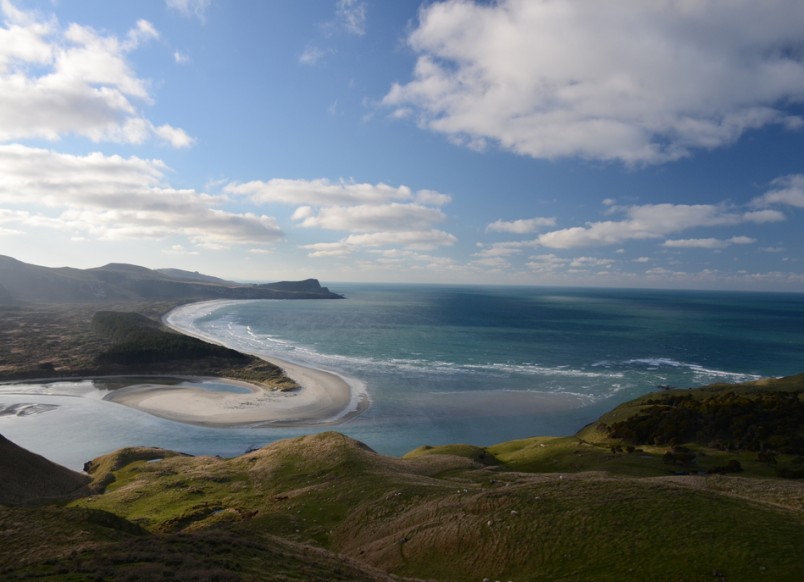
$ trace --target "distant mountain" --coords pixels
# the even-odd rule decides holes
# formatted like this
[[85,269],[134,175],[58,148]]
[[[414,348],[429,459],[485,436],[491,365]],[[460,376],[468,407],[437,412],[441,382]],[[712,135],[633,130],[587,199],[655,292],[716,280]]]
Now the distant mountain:
[[87,476],[75,472],[56,464],[17,445],[0,435],[0,504],[17,504],[35,500],[60,497],[83,493],[90,480]]
[[166,268],[164,269],[156,269],[155,271],[175,280],[179,280],[191,282],[197,282],[228,285],[238,285],[238,283],[232,281],[228,281],[217,277],[202,274],[198,272],[194,272],[172,268]]
[[141,266],[119,263],[113,263],[93,269],[51,268],[28,264],[7,256],[0,255],[0,303],[98,303],[115,301],[148,300],[184,300],[191,301],[213,299],[334,299],[343,297],[330,291],[315,279],[295,282],[282,282],[266,284],[242,284],[210,276],[177,269],[152,270]]

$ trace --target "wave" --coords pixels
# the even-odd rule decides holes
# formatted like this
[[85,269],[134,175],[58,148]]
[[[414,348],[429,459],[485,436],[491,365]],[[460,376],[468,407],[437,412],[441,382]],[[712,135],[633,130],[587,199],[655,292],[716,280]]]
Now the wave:
[[742,372],[735,372],[708,368],[696,363],[681,362],[670,358],[639,358],[641,359],[626,360],[626,364],[644,365],[657,368],[666,367],[682,369],[686,369],[692,372],[699,377],[718,378],[727,379],[734,382],[741,382],[760,379],[760,375]]
[[[639,394],[665,384],[683,387],[707,384],[719,381],[738,382],[759,379],[757,374],[710,368],[695,362],[680,361],[670,357],[645,357],[616,360],[604,360],[577,365],[551,365],[533,361],[527,362],[475,361],[463,362],[423,357],[424,351],[419,351],[409,357],[330,353],[271,334],[258,332],[251,325],[238,323],[226,310],[216,317],[209,317],[225,307],[244,303],[235,301],[212,301],[178,308],[166,316],[167,323],[186,333],[241,351],[267,358],[275,357],[303,365],[351,375],[350,385],[359,383],[354,377],[371,378],[379,385],[386,383],[381,377],[394,378],[415,386],[417,391],[437,390],[442,378],[444,389],[451,389],[460,382],[466,392],[485,388],[492,381],[499,391],[512,387],[520,391],[533,390],[548,393],[559,393],[589,401],[607,399],[620,394]],[[363,395],[369,393],[362,384]]]

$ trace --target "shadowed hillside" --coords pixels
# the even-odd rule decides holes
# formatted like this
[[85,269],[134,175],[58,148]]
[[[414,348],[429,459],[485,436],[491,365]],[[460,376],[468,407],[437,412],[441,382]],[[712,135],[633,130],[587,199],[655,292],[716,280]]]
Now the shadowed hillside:
[[315,278],[302,281],[246,285],[177,269],[153,270],[133,265],[114,263],[94,269],[51,268],[27,264],[7,256],[0,256],[0,303],[99,303],[119,301],[162,301],[169,300],[192,301],[219,299],[334,299],[342,297],[321,286]]
[[0,503],[5,505],[25,503],[30,501],[68,496],[75,496],[81,493],[86,493],[86,487],[90,480],[87,476],[71,471],[20,447],[0,435]]
[[[117,580],[170,577],[214,580],[389,580],[398,575],[438,581],[493,580],[583,580],[796,581],[804,579],[804,484],[801,480],[773,478],[773,470],[757,451],[696,447],[695,470],[680,472],[662,458],[675,444],[645,445],[626,452],[626,442],[587,428],[574,437],[535,437],[484,447],[465,445],[423,446],[400,459],[379,455],[364,444],[334,431],[283,440],[235,458],[196,457],[145,447],[125,448],[87,463],[92,493],[65,506],[0,507],[0,577],[20,581],[35,576]],[[778,392],[801,395],[803,376],[725,387],[718,385],[685,392],[703,401],[712,393],[741,393],[762,402],[760,395]],[[639,399],[608,414],[591,428],[600,431],[605,419],[626,419],[653,405]],[[746,469],[738,475],[707,471],[729,459],[739,459]],[[778,463],[795,463],[796,456],[779,452]]]

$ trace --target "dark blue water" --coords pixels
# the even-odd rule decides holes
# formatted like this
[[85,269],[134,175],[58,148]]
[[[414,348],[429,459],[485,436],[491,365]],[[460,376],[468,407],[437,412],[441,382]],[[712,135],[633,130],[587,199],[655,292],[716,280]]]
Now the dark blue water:
[[[329,286],[348,297],[340,301],[263,301],[202,304],[181,309],[172,316],[172,323],[244,351],[275,356],[337,372],[356,381],[372,401],[368,411],[336,428],[387,454],[401,454],[419,445],[463,442],[486,444],[541,434],[570,434],[615,405],[665,385],[680,387],[795,374],[804,371],[804,294],[786,294],[630,290],[354,284]],[[195,453],[234,454],[275,439],[323,429],[208,429],[136,417],[119,436],[137,441],[121,444],[151,444]],[[6,423],[16,430],[35,417],[0,418],[0,433]],[[62,409],[37,416],[70,421]],[[150,426],[146,436],[137,428],[142,422]],[[93,401],[92,406],[117,406]]]

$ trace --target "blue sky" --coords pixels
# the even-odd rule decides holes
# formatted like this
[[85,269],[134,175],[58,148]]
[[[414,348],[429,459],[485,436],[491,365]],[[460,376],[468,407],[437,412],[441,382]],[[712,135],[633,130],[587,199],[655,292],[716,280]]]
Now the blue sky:
[[804,4],[798,0],[680,2],[627,0],[600,2],[530,0],[397,2],[362,0],[138,0],[0,0],[0,252],[34,264],[88,268],[114,262],[187,269],[243,281],[318,278],[325,282],[352,281],[563,285],[804,291]]

